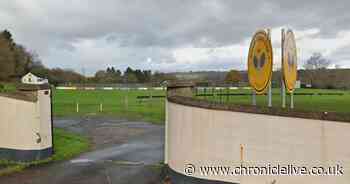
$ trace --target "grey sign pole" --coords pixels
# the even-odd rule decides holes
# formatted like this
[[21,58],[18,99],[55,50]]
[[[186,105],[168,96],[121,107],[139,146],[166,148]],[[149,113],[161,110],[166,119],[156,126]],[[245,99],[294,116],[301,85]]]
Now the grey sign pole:
[[294,94],[293,96],[294,92],[293,92],[291,93],[290,94],[290,102],[291,100],[290,104],[290,108],[293,109],[294,109]]
[[252,105],[255,106],[256,106],[256,93],[253,89],[252,94]]
[[[272,88],[271,84],[272,86],[272,82],[271,80],[273,79],[270,79],[270,81],[268,89],[268,107],[272,107]],[[271,41],[271,31],[269,28],[267,31],[269,40]]]
[[282,94],[282,108],[285,108],[286,106],[286,100],[285,85],[283,81],[282,82],[281,86],[282,84],[281,88]]
[[271,82],[270,82],[268,90],[268,107],[272,107],[272,91]]
[[286,99],[285,86],[283,78],[284,77],[283,74],[283,63],[284,51],[283,47],[284,48],[285,31],[284,28],[283,30],[282,28],[281,35],[281,46],[282,44],[281,51],[281,78],[280,77],[281,81],[281,92],[282,104],[282,108],[285,108],[286,106]]

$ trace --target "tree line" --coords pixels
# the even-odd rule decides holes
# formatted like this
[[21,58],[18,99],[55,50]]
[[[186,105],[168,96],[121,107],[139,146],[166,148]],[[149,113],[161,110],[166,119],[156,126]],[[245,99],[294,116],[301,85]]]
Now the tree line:
[[[72,83],[76,84],[83,83],[102,83],[106,84],[119,83],[150,83],[161,82],[165,80],[176,80],[179,75],[187,76],[188,72],[183,74],[169,74],[157,72],[153,72],[150,70],[133,69],[129,67],[122,71],[113,67],[107,67],[107,69],[98,71],[91,77],[87,77],[70,69],[54,68],[48,68],[44,66],[39,57],[38,54],[28,49],[24,46],[15,42],[12,35],[8,30],[0,31],[0,82],[19,82],[22,76],[30,72],[40,77],[48,79],[50,83],[55,85]],[[298,79],[301,80],[302,84],[309,85],[315,88],[350,88],[350,70],[346,69],[340,69],[340,65],[335,65],[335,69],[330,70],[329,67],[333,62],[325,57],[320,53],[314,53],[304,64],[302,69],[299,70],[299,75]],[[231,70],[227,72],[226,71],[224,77],[219,81],[224,81],[228,83],[236,84],[240,82],[247,82],[248,79],[245,72],[240,72],[235,70]],[[197,72],[190,72],[190,74],[201,76],[201,79],[193,79],[193,77],[185,80],[213,81],[211,80],[217,80],[216,72],[201,74]]]
[[52,84],[56,84],[63,83],[68,81],[73,82],[80,82],[84,80],[84,76],[72,70],[66,69],[56,68],[50,69],[44,66],[41,61],[37,53],[31,51],[24,46],[15,42],[12,35],[9,30],[5,30],[0,32],[0,81],[5,82],[19,82],[22,76],[30,72],[41,77],[49,79]]
[[130,67],[126,67],[128,68],[122,73],[118,68],[117,70],[113,67],[109,67],[105,70],[103,70],[97,71],[92,79],[94,82],[101,83],[144,83],[151,82],[152,74],[151,70],[140,70],[138,69],[134,70]]
[[160,82],[164,80],[170,80],[175,78],[171,75],[168,75],[164,73],[156,72],[152,73],[151,70],[147,70],[133,69],[128,66],[124,72],[121,72],[118,68],[117,70],[113,67],[109,67],[105,70],[97,71],[93,77],[87,77],[71,69],[51,68],[46,67],[39,58],[38,54],[15,42],[12,35],[8,30],[0,31],[0,82],[19,82],[22,76],[30,72],[40,77],[48,79],[50,83],[54,85],[72,83],[103,83],[107,84],[114,83],[139,83]]
[[117,83],[153,83],[157,83],[161,82],[165,80],[174,80],[176,76],[174,76],[159,72],[154,72],[153,74],[151,70],[147,70],[133,69],[131,67],[127,67],[123,72],[120,70],[113,67],[107,67],[107,69],[105,70],[101,70],[97,71],[93,77],[91,77],[87,78],[87,82],[90,83],[102,83],[106,84]]

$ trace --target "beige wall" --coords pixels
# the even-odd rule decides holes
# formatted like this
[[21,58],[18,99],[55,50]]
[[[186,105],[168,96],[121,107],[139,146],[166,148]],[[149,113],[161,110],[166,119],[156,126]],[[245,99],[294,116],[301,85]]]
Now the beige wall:
[[39,115],[40,113],[40,134],[42,139],[41,144],[41,149],[52,147],[52,136],[51,112],[51,107],[50,90],[48,94],[44,94],[46,93],[44,92],[48,90],[40,90],[42,91],[38,91],[38,105],[40,110]]
[[346,184],[350,183],[350,147],[348,141],[350,141],[350,124],[346,123],[306,119],[275,116],[237,112],[212,110],[201,108],[186,106],[169,102],[168,106],[166,138],[166,151],[165,156],[170,167],[176,171],[184,174],[184,166],[189,163],[196,166],[205,165],[238,166],[241,162],[241,153],[240,145],[243,145],[243,161],[244,165],[258,165],[275,164],[279,163],[283,165],[292,164],[302,166],[332,166],[337,163],[341,164],[344,168],[345,175],[341,176],[243,176],[209,176],[205,177],[196,172],[194,176],[195,177],[232,182],[265,184],[277,180],[276,184],[293,183],[303,184],[318,183],[328,183]]
[[[44,90],[38,92],[38,102],[33,102],[25,101],[17,99],[5,97],[0,96],[0,148],[23,150],[39,150],[51,147],[52,146],[51,131],[51,113],[50,96],[44,94]],[[37,143],[38,137],[36,133],[40,134],[42,140],[41,143]]]

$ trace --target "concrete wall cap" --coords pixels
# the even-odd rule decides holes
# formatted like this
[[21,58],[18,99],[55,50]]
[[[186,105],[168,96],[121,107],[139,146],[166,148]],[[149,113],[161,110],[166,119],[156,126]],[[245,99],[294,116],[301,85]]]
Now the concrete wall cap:
[[20,91],[33,91],[46,90],[50,89],[50,85],[48,84],[37,85],[29,84],[19,84],[18,86],[17,84],[17,89]]
[[37,102],[37,96],[35,92],[26,92],[16,91],[16,92],[0,93],[0,97],[4,97],[20,100],[32,102]]
[[344,114],[333,112],[317,112],[303,111],[288,109],[284,109],[273,107],[272,108],[266,107],[258,107],[249,105],[227,104],[199,99],[194,98],[190,97],[178,96],[172,96],[167,98],[169,102],[195,107],[217,110],[241,112],[259,114],[271,115],[296,118],[312,119],[321,120],[336,121],[350,123],[350,116]]
[[193,87],[196,85],[192,82],[182,81],[179,81],[175,82],[170,82],[167,84],[167,88],[180,88],[189,87]]

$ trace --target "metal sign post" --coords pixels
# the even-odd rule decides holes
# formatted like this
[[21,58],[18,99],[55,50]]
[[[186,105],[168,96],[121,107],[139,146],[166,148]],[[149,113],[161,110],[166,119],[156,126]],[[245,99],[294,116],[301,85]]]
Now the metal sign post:
[[291,93],[290,94],[290,108],[293,109],[294,109],[294,94],[293,96],[294,92],[293,92]]
[[286,106],[286,95],[284,82],[282,80],[281,87],[282,101],[282,108],[285,108]]
[[256,93],[253,89],[252,94],[252,105],[255,106],[256,106]]
[[281,50],[281,78],[280,77],[281,81],[281,92],[282,104],[282,108],[285,108],[286,106],[286,97],[285,86],[283,76],[283,60],[284,54],[283,52],[284,48],[283,50],[284,41],[285,31],[286,30],[282,29],[281,34],[281,41],[282,45]]
[[268,107],[272,107],[272,89],[271,82],[270,82],[268,90]]
[[[272,107],[272,82],[270,78],[268,89],[268,107]],[[271,42],[271,30],[269,29],[267,29],[268,38]],[[271,77],[272,79],[272,76]]]

